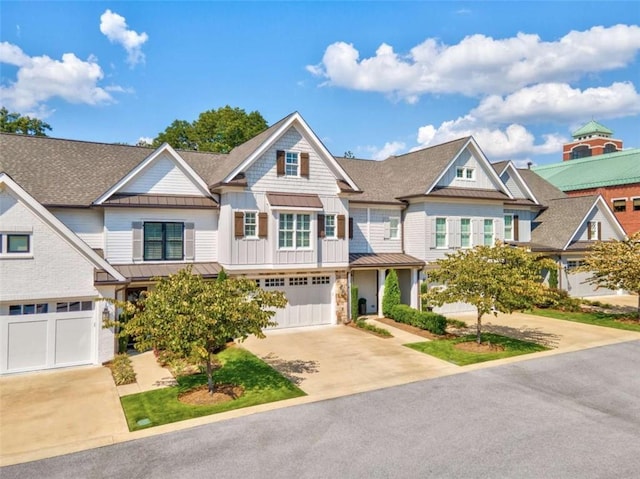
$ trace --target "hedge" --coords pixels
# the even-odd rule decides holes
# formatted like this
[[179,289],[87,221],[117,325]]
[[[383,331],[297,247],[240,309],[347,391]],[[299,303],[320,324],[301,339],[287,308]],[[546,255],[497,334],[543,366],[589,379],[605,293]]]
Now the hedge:
[[389,316],[396,321],[402,323],[417,327],[421,329],[426,330],[434,334],[441,335],[445,335],[447,322],[445,317],[436,313],[423,311],[419,311],[406,305],[401,304],[393,307]]

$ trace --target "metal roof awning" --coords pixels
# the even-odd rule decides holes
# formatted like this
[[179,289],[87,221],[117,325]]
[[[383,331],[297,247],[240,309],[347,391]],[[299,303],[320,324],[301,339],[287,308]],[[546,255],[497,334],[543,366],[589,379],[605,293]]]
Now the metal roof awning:
[[350,269],[374,268],[398,268],[417,267],[421,268],[425,266],[425,262],[409,255],[401,253],[384,253],[380,254],[370,253],[351,253],[349,256],[349,265]]
[[267,192],[267,199],[272,208],[295,208],[316,209],[320,210],[323,209],[323,205],[318,195],[312,194],[291,193],[271,192]]
[[218,205],[215,200],[209,197],[199,196],[158,195],[140,194],[115,194],[101,204],[105,206],[128,207],[148,207],[173,208],[217,209]]
[[222,268],[218,263],[214,262],[208,263],[186,263],[142,264],[129,264],[113,265],[115,269],[128,279],[131,282],[135,282],[150,281],[157,277],[164,277],[175,274],[188,266],[192,266],[192,273],[200,275],[204,278],[213,278],[217,277]]

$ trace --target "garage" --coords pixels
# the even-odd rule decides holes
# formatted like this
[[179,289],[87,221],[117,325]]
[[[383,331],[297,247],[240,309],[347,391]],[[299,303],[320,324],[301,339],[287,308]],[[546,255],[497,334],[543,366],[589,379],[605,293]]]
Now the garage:
[[0,349],[0,374],[47,369],[87,364],[91,364],[95,355],[95,332],[94,310],[89,311],[72,311],[38,314],[5,315],[0,317],[1,336]]
[[273,329],[280,329],[297,327],[333,324],[332,291],[334,280],[333,276],[327,275],[306,275],[304,276],[279,276],[262,278],[258,280],[261,287],[267,290],[276,290],[283,291],[287,297],[288,303],[284,309],[277,310],[276,314],[273,319],[279,324]]

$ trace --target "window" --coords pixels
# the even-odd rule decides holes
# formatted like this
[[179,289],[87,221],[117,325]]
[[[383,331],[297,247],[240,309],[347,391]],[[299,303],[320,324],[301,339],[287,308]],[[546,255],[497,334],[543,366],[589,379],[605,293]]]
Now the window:
[[613,211],[616,212],[625,212],[626,210],[626,199],[615,199],[611,202],[613,203]]
[[583,146],[578,146],[574,148],[571,152],[571,159],[578,159],[588,157],[590,157],[592,153],[590,147],[585,145],[581,145]]
[[399,239],[400,235],[399,236],[400,227],[399,229],[400,221],[399,217],[390,217],[389,220],[389,235],[390,239]]
[[305,286],[309,283],[307,277],[292,277],[294,278],[289,278],[289,286]]
[[600,223],[597,221],[590,221],[588,224],[588,240],[596,240],[600,239]]
[[493,246],[494,242],[494,224],[493,219],[484,219],[483,241],[484,246]]
[[255,212],[244,212],[244,236],[247,237],[253,238],[257,237],[257,216]]
[[475,168],[469,167],[457,167],[456,172],[456,178],[459,179],[470,180],[474,180],[475,178]]
[[182,260],[184,256],[184,223],[179,223],[144,222],[144,260]]
[[295,152],[286,152],[285,157],[285,176],[299,176],[299,153]]
[[284,278],[267,278],[264,280],[265,286],[266,287],[282,287],[286,284]]
[[7,246],[7,253],[30,253],[30,234],[6,234]]
[[310,248],[310,214],[297,214],[281,213],[279,219],[279,248],[288,249],[299,249]]
[[71,302],[60,302],[56,303],[56,312],[67,312],[86,311],[90,311],[94,309],[94,305],[93,301],[75,301]]
[[604,154],[612,153],[617,151],[617,148],[615,144],[607,143],[604,148],[603,153]]
[[469,248],[472,246],[471,241],[471,220],[468,218],[461,218],[460,223],[460,230],[461,248]]
[[436,218],[436,227],[435,238],[436,236],[435,244],[436,248],[446,248],[447,246],[446,227],[447,223],[446,218]]
[[325,238],[337,238],[336,221],[336,215],[325,215],[324,221],[325,221],[324,227],[325,229]]
[[328,276],[314,276],[316,277],[312,277],[312,285],[317,285],[330,284],[330,277]]
[[632,199],[633,207],[633,211],[640,211],[640,198],[634,198]]
[[48,311],[48,303],[38,303],[36,304],[27,304],[9,305],[9,315],[17,315],[40,314],[46,314]]
[[513,220],[513,216],[511,215],[505,215],[504,218],[504,239],[507,240],[514,240]]
[[579,267],[584,265],[586,261],[582,260],[568,260],[567,262],[566,269],[569,273],[572,270],[574,270]]

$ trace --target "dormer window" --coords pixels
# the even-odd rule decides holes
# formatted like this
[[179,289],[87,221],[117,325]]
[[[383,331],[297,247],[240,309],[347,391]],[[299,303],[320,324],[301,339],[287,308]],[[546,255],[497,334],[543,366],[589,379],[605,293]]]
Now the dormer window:
[[469,167],[457,167],[456,172],[456,178],[471,181],[475,179],[475,168]]
[[299,168],[300,164],[299,159],[299,152],[286,152],[285,157],[285,176],[299,176]]

